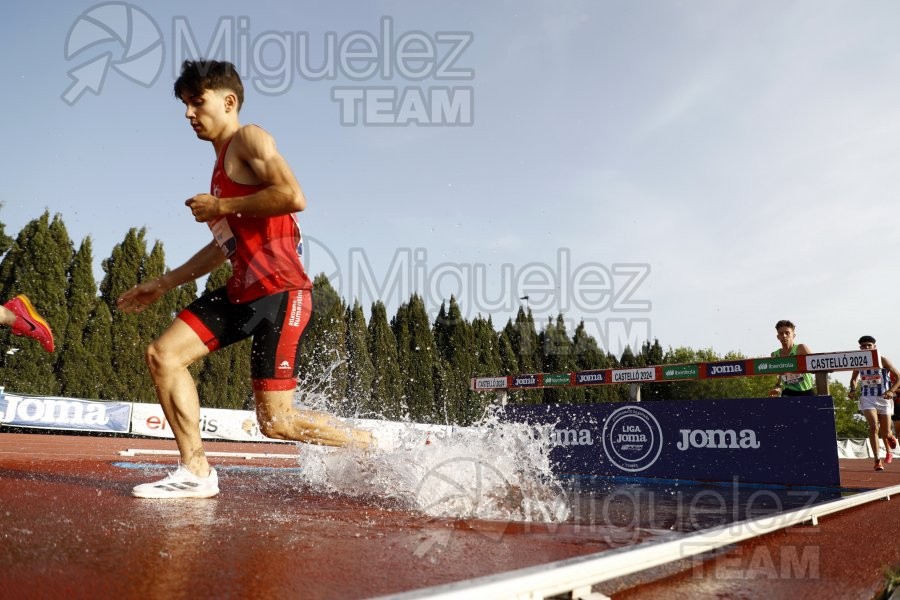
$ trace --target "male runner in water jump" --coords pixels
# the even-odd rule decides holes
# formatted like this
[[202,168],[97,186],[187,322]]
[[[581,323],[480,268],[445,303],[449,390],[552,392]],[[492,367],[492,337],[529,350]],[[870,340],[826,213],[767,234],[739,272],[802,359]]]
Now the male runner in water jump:
[[185,61],[173,91],[185,105],[185,116],[199,139],[211,142],[216,154],[210,193],[197,194],[185,202],[195,220],[209,224],[214,239],[182,265],[153,280],[140,283],[117,299],[122,311],[138,313],[173,288],[211,272],[228,258],[233,272],[225,287],[203,295],[179,314],[169,328],[147,348],[146,358],[160,403],[173,432],[180,454],[180,468],[161,481],[135,486],[133,496],[148,498],[210,497],[219,493],[216,471],[209,466],[199,430],[199,396],[187,366],[218,349],[252,336],[251,369],[257,416],[262,433],[269,437],[324,445],[369,447],[373,444],[370,432],[352,429],[341,420],[326,413],[295,409],[293,403],[298,371],[300,341],[312,313],[312,285],[300,261],[301,236],[295,213],[304,210],[307,202],[296,179],[269,133],[255,125],[241,126],[238,115],[243,102],[243,85],[233,64],[215,61]]

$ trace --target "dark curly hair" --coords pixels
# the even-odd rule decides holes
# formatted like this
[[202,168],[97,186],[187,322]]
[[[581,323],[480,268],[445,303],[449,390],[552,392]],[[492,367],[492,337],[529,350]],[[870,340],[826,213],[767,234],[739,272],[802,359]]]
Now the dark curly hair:
[[185,92],[192,96],[201,95],[208,90],[228,90],[236,93],[239,111],[243,103],[244,93],[242,81],[234,65],[230,62],[210,60],[201,60],[195,61],[185,60],[182,64],[181,74],[174,84],[174,93],[176,98],[181,99]]

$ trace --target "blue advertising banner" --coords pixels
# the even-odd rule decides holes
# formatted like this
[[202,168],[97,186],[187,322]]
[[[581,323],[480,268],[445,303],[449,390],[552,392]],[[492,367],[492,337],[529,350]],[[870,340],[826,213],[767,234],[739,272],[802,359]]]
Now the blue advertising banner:
[[78,399],[55,397],[27,396],[5,393],[0,395],[0,422],[12,426],[88,431],[128,433],[130,429],[131,413],[131,404],[126,402],[98,402]]
[[754,483],[825,487],[838,487],[840,483],[838,457],[835,448],[834,402],[830,396],[745,399],[612,403],[585,405],[508,405],[504,419],[541,425],[554,424],[551,436],[554,447],[549,456],[558,475],[657,478],[698,481]]

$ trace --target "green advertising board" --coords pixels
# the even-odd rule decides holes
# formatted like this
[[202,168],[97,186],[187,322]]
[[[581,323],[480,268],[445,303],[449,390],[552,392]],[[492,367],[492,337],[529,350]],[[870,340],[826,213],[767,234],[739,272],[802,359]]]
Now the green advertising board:
[[777,357],[758,359],[754,359],[753,363],[754,373],[759,375],[770,374],[776,374],[793,372],[798,369],[798,361],[796,356],[789,356],[787,357]]
[[543,386],[549,386],[568,385],[570,382],[570,374],[545,374],[543,377]]
[[690,364],[688,365],[670,365],[662,367],[663,380],[694,379],[699,378],[699,364]]

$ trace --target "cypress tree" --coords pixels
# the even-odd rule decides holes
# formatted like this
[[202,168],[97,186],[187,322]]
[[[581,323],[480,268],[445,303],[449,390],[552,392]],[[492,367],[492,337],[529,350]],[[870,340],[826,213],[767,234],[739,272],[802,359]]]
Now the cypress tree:
[[[486,318],[479,315],[471,322],[474,342],[474,373],[466,379],[465,384],[470,385],[471,376],[496,376],[504,374],[500,351],[500,336],[494,328],[490,317]],[[471,392],[471,413],[474,419],[480,419],[487,408],[494,400],[495,396],[489,393],[479,392],[480,393]]]
[[448,330],[448,319],[446,307],[444,302],[442,302],[437,316],[434,323],[433,333],[438,355],[447,360],[451,354]]
[[[536,373],[541,370],[540,340],[536,331],[532,313],[530,308],[527,313],[520,306],[514,323],[510,322],[505,329],[517,358],[518,374]],[[542,400],[541,390],[530,390],[517,393],[516,401],[527,404],[539,404]]]
[[375,372],[369,352],[369,343],[365,318],[361,304],[357,300],[346,315],[347,327],[346,345],[348,358],[348,374],[347,397],[350,406],[354,414],[370,416],[377,412],[372,405],[371,401],[372,387],[375,376]]
[[96,284],[93,273],[92,241],[88,236],[82,242],[72,261],[68,271],[67,305],[68,321],[64,344],[61,348],[58,370],[62,395],[79,398],[98,398],[96,365],[93,356],[85,349],[84,342],[89,319],[98,301]]
[[[139,335],[144,347],[159,336],[171,323],[175,315],[175,306],[179,296],[178,291],[172,290],[142,311],[137,322]],[[156,240],[151,251],[142,259],[140,275],[140,281],[146,281],[154,279],[162,275],[165,271],[165,254],[161,243]]]
[[398,352],[402,369],[403,363],[403,341],[407,342],[405,353],[407,357],[407,376],[405,380],[405,394],[410,417],[413,421],[426,422],[437,422],[439,414],[444,414],[443,402],[439,411],[434,387],[436,350],[430,322],[422,298],[414,293],[405,308],[405,327],[401,327],[401,334],[405,331],[406,335],[398,335]]
[[[0,222],[0,256],[4,255],[13,243],[13,239],[5,233],[5,224],[2,222]],[[0,210],[4,206],[4,202],[0,202]]]
[[158,325],[154,309],[148,309],[150,326],[141,326],[143,315],[125,313],[116,309],[116,300],[123,293],[145,279],[144,272],[147,255],[145,236],[147,230],[131,228],[122,241],[113,248],[111,256],[103,261],[104,277],[100,286],[101,297],[112,315],[112,325],[110,345],[112,363],[115,381],[110,387],[115,390],[115,398],[143,402],[157,402],[155,390],[144,360],[145,349],[151,338],[145,337],[141,332],[155,331]]
[[[652,345],[648,339],[643,343],[640,356],[640,361],[643,366],[652,366],[664,364],[664,354],[658,339],[655,339]],[[667,398],[667,391],[664,386],[657,384],[642,386],[641,394],[642,400],[660,400]]]
[[513,326],[511,319],[498,336],[498,350],[500,361],[500,368],[499,375],[513,375],[518,373],[518,360],[510,335]]
[[48,279],[46,283],[50,296],[43,298],[44,303],[48,303],[45,316],[61,331],[61,335],[55,333],[55,343],[61,347],[65,344],[65,339],[69,318],[67,296],[69,280],[68,275],[75,252],[73,244],[61,216],[57,213],[49,224],[49,231],[52,239],[53,253],[50,265],[46,272]]
[[448,390],[451,386],[452,370],[451,365],[436,352],[432,366],[432,381],[435,404],[433,422],[447,425],[460,424],[461,420],[459,412],[463,406],[448,401]]
[[634,354],[630,346],[631,345],[626,346],[620,359],[619,363],[622,368],[631,368],[638,367],[639,363],[638,359]]
[[442,357],[445,364],[446,380],[443,398],[451,423],[463,425],[468,425],[481,417],[483,410],[483,406],[480,400],[469,388],[469,381],[476,371],[476,349],[474,332],[471,325],[463,317],[455,297],[451,296],[449,306],[440,327],[436,326],[435,330],[441,330],[446,341]]
[[371,388],[370,401],[371,411],[390,419],[399,419],[403,416],[401,378],[398,358],[397,339],[388,323],[385,306],[381,301],[376,301],[372,307],[368,330],[369,356],[372,362],[374,377]]
[[396,341],[397,362],[399,371],[400,407],[400,416],[407,420],[412,419],[409,403],[409,392],[411,376],[411,351],[409,315],[408,303],[400,304],[391,322],[391,329]]
[[[572,341],[575,366],[575,370],[596,370],[609,368],[610,364],[606,354],[600,348],[596,340],[587,333],[583,319],[576,328]],[[574,403],[592,403],[617,399],[619,394],[607,385],[598,385],[575,388],[572,399]]]
[[500,336],[494,328],[491,318],[485,318],[480,315],[472,321],[472,327],[474,339],[476,366],[474,376],[495,376],[503,373],[502,360],[500,350]]
[[[3,297],[4,301],[19,293],[25,293],[50,324],[57,344],[64,344],[67,320],[66,297],[66,271],[72,259],[72,247],[61,221],[57,216],[51,225],[48,212],[26,225],[0,264],[0,279],[3,283]],[[9,390],[24,393],[58,395],[59,383],[54,366],[60,352],[48,354],[34,340],[14,337],[7,327],[3,329],[0,340],[4,347],[18,350],[3,355],[0,359],[0,376]]]
[[83,344],[86,360],[81,369],[93,380],[83,382],[83,387],[80,388],[79,397],[126,401],[133,401],[134,397],[130,394],[121,395],[118,380],[115,375],[113,366],[111,342],[112,336],[112,316],[106,303],[98,298],[94,298],[93,309],[86,322],[83,337]]
[[[220,408],[242,409],[252,406],[252,386],[250,374],[250,358],[251,340],[247,339],[217,350],[198,362],[196,379],[201,406]],[[226,262],[214,270],[207,279],[205,287],[206,293],[224,286],[231,274],[231,264]],[[189,299],[188,290],[182,290],[175,303],[184,305]],[[178,306],[179,310],[185,306]]]
[[345,317],[346,308],[343,301],[334,289],[325,274],[320,274],[314,279],[313,302],[313,313],[302,343],[301,376],[301,395],[308,396],[308,400],[325,400],[330,410],[342,415],[348,415],[349,410],[346,404],[346,395],[348,376],[347,353],[345,343],[347,332]]
[[[551,320],[542,334],[542,368],[545,373],[566,373],[576,370],[576,365],[572,343],[568,336],[563,315],[559,313],[554,324]],[[573,389],[565,387],[543,389],[545,403],[570,403],[573,398]]]

